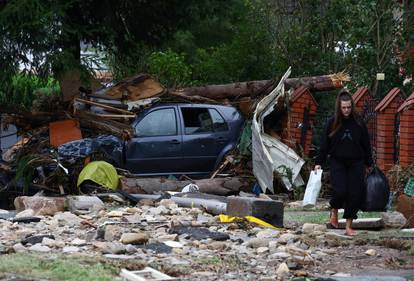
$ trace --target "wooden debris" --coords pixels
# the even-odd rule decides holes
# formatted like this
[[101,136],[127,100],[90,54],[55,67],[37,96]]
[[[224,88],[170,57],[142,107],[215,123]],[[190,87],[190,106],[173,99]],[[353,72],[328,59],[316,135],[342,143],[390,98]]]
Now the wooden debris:
[[108,111],[121,113],[125,115],[131,115],[135,116],[135,114],[129,111],[125,110],[115,107],[96,102],[85,100],[80,98],[76,98],[75,101],[90,105],[92,105],[100,107]]

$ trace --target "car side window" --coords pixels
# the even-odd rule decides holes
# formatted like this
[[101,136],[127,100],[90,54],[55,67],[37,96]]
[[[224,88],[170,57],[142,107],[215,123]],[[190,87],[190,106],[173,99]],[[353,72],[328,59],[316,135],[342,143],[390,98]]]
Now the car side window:
[[181,110],[184,122],[184,128],[185,134],[195,134],[213,132],[213,121],[207,108],[190,108],[182,107]]
[[173,108],[167,108],[165,109],[161,109],[151,112],[147,115],[136,125],[135,130],[136,136],[162,136],[177,135],[177,124],[176,120],[175,111]]
[[214,131],[219,132],[228,131],[228,126],[224,119],[217,110],[213,109],[211,109],[209,110],[212,118],[213,126]]

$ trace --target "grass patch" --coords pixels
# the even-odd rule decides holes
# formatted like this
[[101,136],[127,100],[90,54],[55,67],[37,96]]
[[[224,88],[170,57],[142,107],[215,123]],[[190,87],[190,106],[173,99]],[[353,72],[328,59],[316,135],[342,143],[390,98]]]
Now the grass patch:
[[[296,210],[292,210],[288,209],[290,210],[285,210],[284,215],[284,219],[286,222],[305,223],[325,224],[329,219],[329,211],[312,211]],[[381,212],[358,212],[358,218],[376,218],[381,217]],[[342,219],[342,213],[339,213],[339,218]]]
[[115,267],[98,261],[93,257],[72,257],[60,255],[51,255],[45,256],[33,254],[21,253],[5,255],[0,256],[0,272],[14,274],[21,277],[30,278],[56,280],[79,281],[110,281],[115,279],[119,271]]

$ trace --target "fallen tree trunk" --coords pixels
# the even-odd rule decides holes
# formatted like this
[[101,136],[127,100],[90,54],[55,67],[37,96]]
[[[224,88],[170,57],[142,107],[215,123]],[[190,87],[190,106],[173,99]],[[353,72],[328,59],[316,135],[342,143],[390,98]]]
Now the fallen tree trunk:
[[248,181],[238,177],[228,177],[226,178],[203,179],[190,181],[190,180],[179,181],[160,178],[125,178],[121,179],[121,189],[131,194],[137,193],[144,194],[153,194],[160,191],[173,191],[180,192],[187,184],[193,183],[199,187],[199,191],[203,193],[227,196],[227,195],[238,194],[240,190],[246,190],[249,186]]
[[[190,96],[198,96],[216,100],[228,98],[237,98],[247,96],[253,97],[267,91],[272,88],[271,85],[275,85],[276,78],[275,80],[261,80],[245,82],[240,82],[221,85],[209,85],[205,86],[184,88],[176,91],[172,91],[172,93]],[[349,81],[349,77],[343,73],[339,73],[337,74],[309,77],[295,78],[288,78],[285,82],[285,86],[287,89],[292,88],[297,88],[301,86],[304,86],[308,88],[312,91],[328,91],[342,88],[345,81]]]

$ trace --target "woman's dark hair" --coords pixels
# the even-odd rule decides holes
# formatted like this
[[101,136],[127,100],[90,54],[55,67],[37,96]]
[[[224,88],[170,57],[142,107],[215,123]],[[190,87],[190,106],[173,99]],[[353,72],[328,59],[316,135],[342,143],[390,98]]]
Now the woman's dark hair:
[[341,102],[344,101],[351,101],[351,115],[354,119],[359,125],[362,125],[361,122],[359,115],[356,113],[355,109],[355,105],[351,95],[346,89],[342,89],[338,94],[336,99],[335,110],[334,121],[331,128],[330,129],[329,137],[332,137],[342,126],[344,117],[341,110]]

